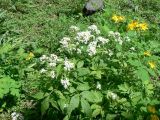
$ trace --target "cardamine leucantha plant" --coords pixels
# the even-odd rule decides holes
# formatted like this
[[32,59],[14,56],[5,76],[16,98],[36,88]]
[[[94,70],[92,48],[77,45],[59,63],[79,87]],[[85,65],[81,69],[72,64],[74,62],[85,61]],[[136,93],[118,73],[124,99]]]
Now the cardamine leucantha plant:
[[37,69],[35,69],[34,74],[38,76],[37,78],[39,82],[38,88],[32,96],[41,103],[41,109],[42,117],[52,113],[54,117],[57,116],[57,119],[62,119],[66,120],[71,119],[134,119],[143,119],[152,114],[159,116],[158,110],[156,107],[154,112],[148,107],[159,105],[159,100],[160,96],[158,95],[160,84],[159,77],[160,73],[159,66],[159,57],[152,55],[152,51],[146,42],[141,41],[115,31],[110,31],[102,35],[101,30],[96,25],[92,25],[82,31],[78,26],[71,26],[69,29],[69,33],[60,40],[59,41],[59,48],[53,53],[42,55],[37,61]]

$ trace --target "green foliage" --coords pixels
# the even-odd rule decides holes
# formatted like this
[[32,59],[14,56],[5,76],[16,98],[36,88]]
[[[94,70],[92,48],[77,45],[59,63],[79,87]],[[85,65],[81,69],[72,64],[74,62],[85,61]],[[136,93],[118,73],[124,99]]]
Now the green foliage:
[[[1,0],[0,5],[0,101],[0,111],[3,117],[7,113],[6,119],[11,117],[9,114],[15,111],[20,112],[24,115],[26,120],[37,119],[45,119],[49,120],[56,119],[63,120],[104,119],[110,120],[117,119],[152,119],[160,116],[159,109],[160,105],[159,100],[160,84],[159,80],[160,72],[160,62],[159,25],[159,16],[160,12],[158,0],[134,0],[130,1],[126,0],[105,0],[105,7],[103,11],[98,12],[91,16],[87,17],[82,16],[81,11],[85,1],[71,0]],[[90,31],[87,27],[93,24],[97,25],[101,33],[97,35],[95,30],[91,31],[92,36],[87,44],[76,40],[77,32],[82,32]],[[133,19],[147,23],[148,29],[144,31],[128,30],[127,26]],[[109,40],[106,44],[101,41],[97,41],[96,53],[89,54],[89,43],[94,42],[99,36]],[[124,16],[125,20],[119,23],[114,22],[112,18],[113,14]],[[69,47],[64,47],[60,41],[65,37],[70,37]],[[81,30],[77,31],[72,31],[69,27],[75,25]],[[68,63],[71,68],[65,68]],[[150,111],[148,106],[154,106]],[[88,39],[87,36],[83,39]],[[78,54],[78,49],[81,50]],[[34,102],[29,103],[30,100]]]

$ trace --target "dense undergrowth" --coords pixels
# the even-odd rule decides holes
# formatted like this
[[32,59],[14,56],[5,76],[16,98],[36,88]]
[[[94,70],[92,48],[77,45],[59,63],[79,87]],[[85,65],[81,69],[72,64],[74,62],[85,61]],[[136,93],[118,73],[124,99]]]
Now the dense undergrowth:
[[100,11],[89,17],[83,17],[81,10],[82,10],[85,1],[71,0],[1,0],[0,3],[0,113],[0,119],[8,120],[19,117],[19,119],[32,120],[50,120],[55,119],[59,120],[76,119],[95,119],[101,120],[105,119],[109,120],[116,119],[159,120],[160,114],[160,98],[159,94],[160,90],[160,41],[159,37],[160,31],[160,4],[158,0],[106,0],[104,10]]

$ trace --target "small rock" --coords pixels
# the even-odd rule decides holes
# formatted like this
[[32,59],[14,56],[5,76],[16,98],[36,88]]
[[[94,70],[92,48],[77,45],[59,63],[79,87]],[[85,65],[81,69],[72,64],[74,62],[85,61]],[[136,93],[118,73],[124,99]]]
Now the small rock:
[[104,5],[104,4],[103,0],[90,0],[87,2],[86,3],[83,9],[83,14],[84,16],[88,16],[94,14],[95,12],[100,10],[103,9]]

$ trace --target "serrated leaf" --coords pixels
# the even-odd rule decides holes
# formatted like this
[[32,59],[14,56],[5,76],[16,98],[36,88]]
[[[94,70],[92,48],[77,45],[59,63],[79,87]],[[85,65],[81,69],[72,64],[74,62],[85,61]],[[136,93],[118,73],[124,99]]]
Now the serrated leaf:
[[77,64],[77,68],[79,68],[83,67],[84,63],[84,61],[79,61]]
[[84,82],[86,83],[79,84],[77,88],[77,90],[83,91],[91,89],[90,88],[90,87],[88,83],[89,82]]
[[89,101],[87,101],[83,98],[81,98],[81,103],[82,109],[85,114],[90,117],[92,116],[92,113],[90,105],[88,102]]
[[70,117],[71,112],[76,108],[79,106],[79,94],[75,94],[77,95],[74,95],[71,99],[70,103],[68,107],[68,114]]
[[82,97],[89,101],[89,102],[96,103],[102,102],[102,98],[103,96],[100,92],[94,91],[85,91],[81,93]]
[[90,72],[91,71],[87,68],[79,68],[77,69],[78,75],[79,76],[84,76],[89,74]]
[[50,102],[53,108],[57,108],[55,109],[59,110],[57,103],[57,102],[52,99],[50,99]]
[[49,107],[49,97],[45,98],[41,103],[41,112],[42,116],[45,114]]
[[32,97],[39,100],[44,98],[44,93],[43,92],[39,92],[34,95]]
[[136,71],[137,76],[143,81],[146,80],[150,80],[150,75],[149,77],[148,71],[144,70],[146,69],[141,68],[140,69]]
[[92,117],[95,117],[101,113],[101,109],[95,109],[92,114]]

